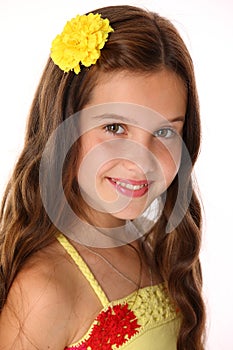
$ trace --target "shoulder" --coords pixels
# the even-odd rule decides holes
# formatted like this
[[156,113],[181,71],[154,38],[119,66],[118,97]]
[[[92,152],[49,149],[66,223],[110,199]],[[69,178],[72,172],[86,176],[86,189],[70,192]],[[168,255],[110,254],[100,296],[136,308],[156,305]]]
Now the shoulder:
[[27,262],[23,269],[19,272],[13,283],[8,296],[7,301],[0,317],[0,337],[3,348],[9,349],[14,346],[18,349],[64,349],[72,336],[69,332],[72,328],[70,324],[70,315],[72,307],[72,303],[75,299],[74,292],[70,283],[66,283],[71,279],[72,271],[69,263],[64,254],[55,243],[37,254]]

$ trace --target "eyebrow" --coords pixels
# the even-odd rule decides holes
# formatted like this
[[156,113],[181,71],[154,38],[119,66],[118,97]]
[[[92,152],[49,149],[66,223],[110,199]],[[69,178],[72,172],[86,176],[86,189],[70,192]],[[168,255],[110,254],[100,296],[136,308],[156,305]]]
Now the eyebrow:
[[117,114],[109,113],[108,114],[98,115],[99,116],[94,116],[93,119],[105,120],[109,119],[113,118],[111,119],[116,119],[125,123],[129,123],[138,125],[138,122],[134,120],[127,117],[121,116]]
[[[107,120],[113,118],[111,119],[116,119],[125,123],[130,123],[136,125],[138,125],[138,122],[135,120],[117,114],[111,113],[107,113],[109,114],[97,115],[99,116],[94,116],[93,119],[103,120]],[[175,117],[170,120],[169,120],[164,117],[164,119],[168,121],[169,123],[184,122],[185,120],[185,116],[177,116],[179,117]]]
[[179,116],[177,117],[176,117],[170,120],[167,120],[171,123],[180,122],[184,122],[185,120],[185,116]]

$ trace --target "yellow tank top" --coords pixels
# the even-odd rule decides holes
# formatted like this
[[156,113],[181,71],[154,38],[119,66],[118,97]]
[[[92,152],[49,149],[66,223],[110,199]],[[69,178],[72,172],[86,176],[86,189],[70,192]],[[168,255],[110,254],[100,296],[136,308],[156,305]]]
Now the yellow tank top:
[[103,307],[101,311],[83,337],[73,344],[67,345],[66,350],[112,350],[116,349],[135,350],[175,350],[180,321],[179,312],[175,310],[169,298],[165,285],[163,284],[141,288],[128,296],[118,300],[113,301],[109,301],[103,290],[85,262],[77,251],[61,233],[57,238],[60,243],[72,258],[82,273],[88,281],[99,299]]

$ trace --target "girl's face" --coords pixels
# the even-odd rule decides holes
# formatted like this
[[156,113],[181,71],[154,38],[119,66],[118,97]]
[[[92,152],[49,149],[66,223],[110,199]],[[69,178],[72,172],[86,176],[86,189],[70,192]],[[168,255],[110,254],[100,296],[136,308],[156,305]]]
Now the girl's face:
[[186,89],[180,78],[175,73],[166,70],[148,75],[141,75],[124,72],[110,74],[106,73],[93,90],[91,100],[87,107],[80,115],[80,125],[81,135],[80,139],[81,151],[78,168],[77,177],[83,199],[97,226],[112,227],[122,225],[126,219],[134,219],[143,213],[155,198],[164,192],[170,185],[177,173],[180,163],[182,147],[182,132],[186,110]]

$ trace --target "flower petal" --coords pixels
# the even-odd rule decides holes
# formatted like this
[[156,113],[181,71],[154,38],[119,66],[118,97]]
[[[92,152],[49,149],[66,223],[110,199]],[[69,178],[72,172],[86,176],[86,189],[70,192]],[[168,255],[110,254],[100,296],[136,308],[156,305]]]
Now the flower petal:
[[72,70],[77,74],[80,72],[80,64],[88,67],[96,62],[100,56],[100,51],[104,46],[107,40],[109,33],[114,31],[110,25],[108,19],[102,19],[100,14],[96,14],[90,13],[90,14],[81,16],[79,15],[67,22],[61,34],[56,36],[52,42],[51,51],[51,58],[56,65],[65,72]]

